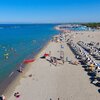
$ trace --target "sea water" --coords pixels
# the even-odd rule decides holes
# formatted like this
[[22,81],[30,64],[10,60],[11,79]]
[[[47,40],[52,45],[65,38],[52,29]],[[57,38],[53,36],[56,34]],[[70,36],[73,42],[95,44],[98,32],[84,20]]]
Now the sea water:
[[12,71],[18,67],[22,63],[24,59],[34,58],[34,57],[43,47],[51,38],[51,37],[59,32],[54,29],[55,24],[4,24],[2,25],[1,23],[0,28],[0,83],[1,83],[10,75]]

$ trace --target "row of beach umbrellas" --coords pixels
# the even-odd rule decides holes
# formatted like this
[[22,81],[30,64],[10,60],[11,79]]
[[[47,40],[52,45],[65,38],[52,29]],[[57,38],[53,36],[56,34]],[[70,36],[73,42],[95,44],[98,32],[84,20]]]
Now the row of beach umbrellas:
[[92,78],[91,82],[93,83],[96,79],[96,84],[99,84],[100,86],[100,63],[96,63],[96,62],[92,57],[89,52],[90,50],[90,48],[86,45],[87,44],[81,41],[78,42],[78,44],[76,44],[72,41],[74,40],[70,40],[67,44],[68,44],[70,48],[73,52],[75,55],[75,56],[83,66],[88,73],[88,76],[89,74]]

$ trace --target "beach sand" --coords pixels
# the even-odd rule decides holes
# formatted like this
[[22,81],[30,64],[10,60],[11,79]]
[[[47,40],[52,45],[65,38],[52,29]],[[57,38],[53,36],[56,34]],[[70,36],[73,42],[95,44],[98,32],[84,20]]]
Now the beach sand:
[[[48,61],[40,58],[45,53],[49,53],[50,50],[51,52],[51,56],[60,57],[59,51],[61,50],[60,46],[62,45],[59,43],[52,42],[50,41],[46,47],[37,55],[36,60],[35,62],[28,64],[27,64],[25,69],[23,73],[19,73],[21,74],[10,84],[8,89],[6,90],[5,91],[4,95],[6,96],[7,100],[100,100],[100,94],[98,91],[99,88],[90,83],[89,77],[80,64],[78,65],[73,65],[66,62],[63,64],[59,64],[56,66],[52,64]],[[74,42],[81,40],[85,42],[89,42],[92,41],[96,42],[100,42],[99,39],[100,35],[100,31],[94,31],[96,32],[88,31],[85,32],[83,31],[79,32],[73,32],[68,34],[70,35],[72,34]],[[63,42],[62,44],[64,47],[63,49],[65,58],[68,57],[72,60],[74,61],[77,60],[72,52],[66,43],[67,42]],[[15,98],[13,94],[17,92],[21,93],[19,98]],[[32,76],[30,77],[28,76],[32,74]]]

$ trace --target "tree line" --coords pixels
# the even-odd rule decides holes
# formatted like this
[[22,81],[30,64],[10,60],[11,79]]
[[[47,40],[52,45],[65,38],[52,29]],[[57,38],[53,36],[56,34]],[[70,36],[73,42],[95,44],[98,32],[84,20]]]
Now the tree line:
[[82,25],[93,28],[100,28],[100,23],[86,23],[82,24]]

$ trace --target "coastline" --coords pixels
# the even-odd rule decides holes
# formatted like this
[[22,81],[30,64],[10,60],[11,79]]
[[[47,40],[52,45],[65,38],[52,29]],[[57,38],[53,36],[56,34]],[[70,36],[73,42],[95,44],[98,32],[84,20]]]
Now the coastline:
[[[10,83],[2,94],[6,96],[6,98],[9,98],[12,94],[12,93],[15,89],[16,87],[20,85],[20,81],[25,78],[26,78],[25,74],[31,69],[30,65],[31,66],[36,62],[31,62],[33,63],[26,64],[24,70],[23,68],[23,73],[20,73],[16,72],[18,73],[17,76],[14,77],[14,79],[12,79],[11,83]],[[42,52],[46,53],[44,52],[47,47],[48,45],[49,47],[49,43],[50,44],[52,39],[48,41],[39,52],[35,55],[34,59],[36,60],[40,58],[41,53],[44,53]],[[58,35],[53,35],[56,36]]]
[[[53,25],[49,24],[41,24],[39,25],[35,24],[27,25],[29,24],[24,24],[20,25],[16,24],[8,25],[10,24],[6,24],[4,25],[2,30],[0,30],[1,35],[0,42],[0,56],[1,54],[0,59],[0,85],[1,89],[0,87],[1,90],[3,85],[4,86],[3,82],[6,86],[6,83],[10,83],[4,80],[10,79],[8,77],[8,76],[13,73],[14,69],[15,71],[18,66],[21,66],[21,62],[22,64],[23,60],[30,59],[34,58],[34,54],[35,56],[44,46],[46,42],[48,42],[52,36],[58,33],[59,32],[53,29],[53,28],[56,24]],[[18,28],[14,28],[14,26],[18,26]],[[6,30],[9,30],[9,34],[8,36],[8,31]],[[1,84],[3,84],[2,87]],[[26,30],[28,31],[25,31]],[[45,34],[42,34],[43,33]]]
[[[17,68],[13,71],[13,75],[8,79],[8,78],[1,84],[2,88],[0,90],[0,94],[5,94],[6,95],[6,91],[10,91],[8,90],[10,89],[14,90],[14,87],[12,86],[16,86],[20,84],[20,80],[22,75],[24,76],[25,74],[29,69],[29,67],[26,67],[30,65],[31,64],[28,64],[24,65],[24,67],[23,72],[25,73],[20,73],[16,70],[19,68]],[[34,55],[34,59],[37,59],[38,55],[47,47],[47,44],[48,46],[51,40],[50,40],[48,41],[44,44],[44,45],[39,51],[38,53]],[[7,94],[9,96],[10,93]],[[34,63],[34,62],[33,61],[33,63]],[[5,84],[4,85],[4,83],[5,83]]]
[[[67,100],[65,99],[74,100],[92,100],[90,99],[96,100],[94,99],[99,100],[100,96],[98,92],[97,91],[98,88],[93,86],[94,85],[90,84],[89,78],[85,72],[80,64],[76,66],[74,65],[72,65],[67,62],[66,61],[64,65],[60,64],[56,65],[58,66],[51,65],[48,61],[39,58],[46,52],[52,51],[52,55],[56,57],[59,57],[59,52],[61,43],[58,43],[53,42],[49,41],[44,47],[36,56],[36,61],[27,65],[26,65],[24,73],[23,73],[12,82],[14,83],[12,83],[4,94],[8,100],[14,100],[14,94],[15,92],[19,92],[21,93],[21,97],[18,99],[25,100],[35,98],[35,100],[42,100],[47,99],[45,100],[50,100],[50,98],[57,99],[57,98],[61,98],[61,100]],[[92,40],[96,42],[99,40],[100,32],[99,30],[98,34],[96,30],[95,32],[89,31],[79,31],[77,32],[72,32],[67,34],[69,35],[68,37],[72,36],[72,38],[75,43],[79,41],[80,40],[82,40],[86,42],[91,42],[91,40]],[[63,42],[62,44],[64,47],[65,58],[66,56],[70,57],[70,59],[75,61],[76,60],[75,56],[67,45],[66,42]],[[29,77],[30,74],[34,75],[31,77]],[[87,36],[90,35],[89,37]],[[84,39],[83,37],[84,35]]]

